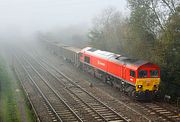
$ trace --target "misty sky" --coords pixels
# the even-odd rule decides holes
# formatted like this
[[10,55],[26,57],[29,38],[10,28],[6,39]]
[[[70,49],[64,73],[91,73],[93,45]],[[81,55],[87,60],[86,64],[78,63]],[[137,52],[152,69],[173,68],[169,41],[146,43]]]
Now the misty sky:
[[91,24],[92,20],[93,17],[101,13],[102,10],[110,6],[116,7],[117,9],[121,11],[124,15],[128,13],[127,5],[126,4],[126,0],[0,0],[0,33],[4,31],[14,30],[18,29],[19,31],[26,32],[30,32],[40,30],[44,30],[53,28],[57,27],[66,26],[83,23],[89,26]]

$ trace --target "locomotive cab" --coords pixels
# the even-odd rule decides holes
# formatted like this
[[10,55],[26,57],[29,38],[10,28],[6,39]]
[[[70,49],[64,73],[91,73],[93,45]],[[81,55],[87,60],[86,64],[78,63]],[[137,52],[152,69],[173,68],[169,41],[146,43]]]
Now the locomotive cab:
[[151,97],[149,98],[154,97],[151,95],[156,95],[154,94],[158,91],[158,87],[160,83],[160,70],[158,66],[154,64],[149,63],[147,64],[146,64],[138,68],[137,72],[136,85],[135,83],[136,91],[137,95],[138,95],[142,97]]

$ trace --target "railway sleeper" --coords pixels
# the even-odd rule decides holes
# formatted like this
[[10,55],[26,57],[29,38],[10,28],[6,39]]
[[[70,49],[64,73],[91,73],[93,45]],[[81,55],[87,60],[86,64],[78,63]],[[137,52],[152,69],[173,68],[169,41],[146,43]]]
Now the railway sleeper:
[[52,121],[57,121],[56,117],[52,117]]
[[76,120],[76,118],[74,116],[70,115],[66,114],[68,115],[59,115],[63,118],[61,119],[72,119]]
[[112,121],[108,121],[111,122],[124,122],[124,120],[110,120]]
[[118,116],[111,112],[103,112],[105,113],[101,113],[101,115],[106,116],[107,115],[109,115]]
[[109,117],[106,119],[111,122],[114,121],[115,122],[119,121],[123,121],[123,120],[119,118]]
[[84,115],[85,114],[90,115],[93,117],[98,117],[98,118],[100,117],[96,114],[98,113],[96,113],[91,109],[86,107],[86,109],[85,107],[81,112],[81,114],[83,110]]
[[159,109],[161,110],[156,110],[156,112],[167,112],[167,111],[163,109],[164,110]]
[[97,114],[95,112],[91,111],[87,111],[87,113],[93,116],[97,116]]
[[93,102],[91,102],[92,107],[93,106],[98,106],[96,107],[101,106],[102,106],[102,105],[98,103],[93,100]]
[[104,112],[107,112],[109,110],[105,109],[96,109],[96,108],[94,109],[98,112],[102,112],[100,113]]
[[92,114],[94,115],[90,115],[96,120],[100,120],[103,121],[103,119],[95,114]]
[[104,114],[103,116],[106,118],[114,119],[118,119],[120,118],[116,115],[112,114],[108,115]]
[[168,111],[164,111],[160,112],[161,114],[172,115],[172,113]]
[[102,108],[100,107],[96,108],[98,107],[94,108],[95,110],[100,112],[103,111],[101,112],[106,111],[107,113],[108,109],[106,108]]
[[162,110],[162,108],[154,108],[148,107],[154,110]]
[[[94,104],[95,100],[90,98],[85,98],[86,103],[90,103],[92,106]],[[98,105],[100,104],[95,103]],[[81,98],[82,98],[82,97],[81,96]]]
[[112,114],[108,115],[109,114],[103,114],[102,116],[105,118],[113,120],[111,119],[118,119],[120,118],[116,115]]
[[72,114],[68,114],[64,113],[65,114],[61,113],[57,113],[63,118],[66,118],[72,116]]
[[95,110],[100,112],[107,111],[105,112],[109,111],[109,109],[100,107],[94,107]]
[[63,106],[57,105],[58,106],[54,105],[56,109],[62,111],[60,110],[65,110],[69,111],[66,107],[62,105]]
[[55,110],[59,113],[63,112],[64,113],[69,112],[69,110],[61,109],[59,110]]
[[172,116],[168,116],[168,118],[179,118],[180,119],[178,115],[174,115]]
[[104,120],[100,119],[97,119],[97,121],[102,122]]
[[100,108],[104,109],[108,109],[106,107],[98,104],[96,105],[90,105],[93,107],[98,109],[98,108],[102,109]]

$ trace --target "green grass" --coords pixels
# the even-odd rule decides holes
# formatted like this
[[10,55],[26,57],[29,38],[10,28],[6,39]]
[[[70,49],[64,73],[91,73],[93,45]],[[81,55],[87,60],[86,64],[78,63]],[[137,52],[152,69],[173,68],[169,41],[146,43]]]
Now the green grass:
[[1,58],[0,60],[0,82],[1,86],[0,93],[1,98],[0,101],[1,106],[0,113],[2,121],[7,122],[15,121],[19,121],[19,118],[17,116],[17,108],[15,102],[15,97],[14,99],[11,85],[11,80],[8,75],[8,73],[4,64],[4,62]]
[[20,90],[21,88],[19,85],[18,81],[12,79],[11,75],[8,71],[7,69],[7,65],[4,60],[0,56],[0,122],[21,122],[22,120],[20,112],[18,105],[18,100],[24,98],[26,102],[25,103],[24,111],[25,111],[26,118],[28,122],[32,122],[35,120],[33,120],[34,118],[32,113],[34,113],[28,108],[30,108],[24,94],[21,90],[20,91],[19,93],[15,92],[15,89],[18,87]]

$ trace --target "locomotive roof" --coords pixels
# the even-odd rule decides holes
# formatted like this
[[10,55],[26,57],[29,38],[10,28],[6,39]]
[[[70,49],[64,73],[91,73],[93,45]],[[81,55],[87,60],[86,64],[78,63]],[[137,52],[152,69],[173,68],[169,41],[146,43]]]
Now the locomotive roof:
[[141,60],[127,57],[123,56],[113,53],[109,52],[96,49],[94,48],[89,47],[82,49],[90,54],[97,56],[101,58],[104,58],[112,62],[124,64],[134,69],[135,70],[139,68],[141,66],[150,62],[142,60]]
[[123,64],[127,66],[132,68],[132,69],[136,70],[141,66],[150,62],[142,60],[126,57],[122,56],[118,56],[120,57],[114,58],[114,57],[109,59],[110,61]]
[[95,48],[87,47],[87,49],[86,47],[84,51],[88,52],[89,53],[97,56],[103,58],[108,59],[116,54],[110,52],[99,50]]

